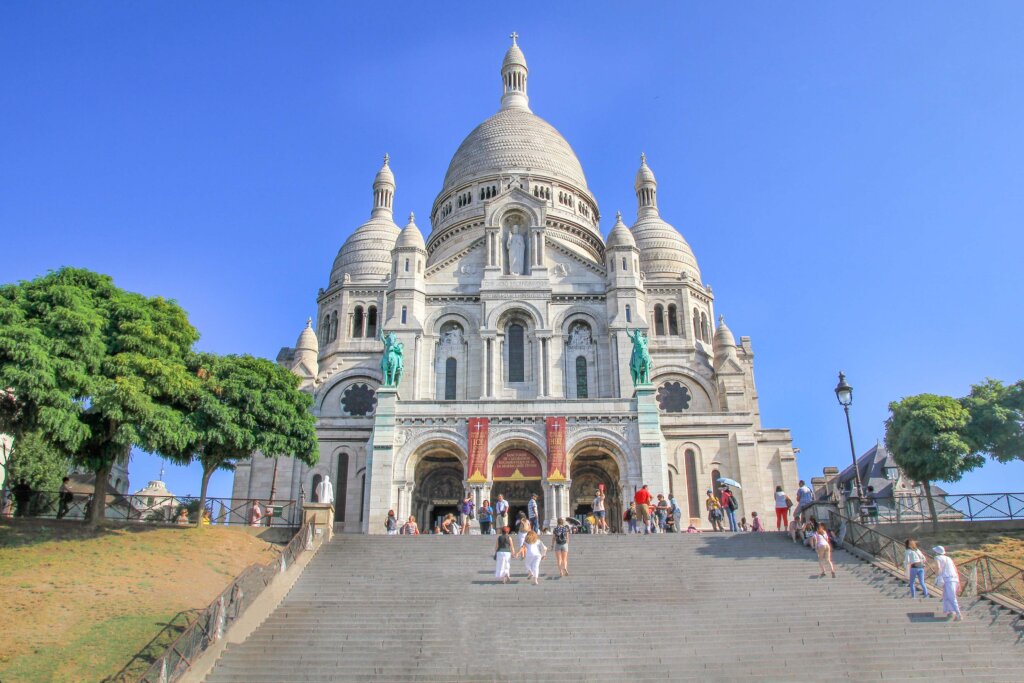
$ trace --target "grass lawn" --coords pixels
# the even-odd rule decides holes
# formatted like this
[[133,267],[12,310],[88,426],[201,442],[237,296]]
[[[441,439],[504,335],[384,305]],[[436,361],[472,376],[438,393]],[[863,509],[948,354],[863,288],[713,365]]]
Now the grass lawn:
[[[28,522],[0,524],[0,605],[4,605],[4,633],[0,656],[0,681],[7,683],[37,681],[99,681],[116,673],[169,622],[184,626],[195,612],[207,606],[247,565],[272,561],[281,549],[236,529],[209,527],[203,529],[146,527],[89,529],[76,522]],[[133,674],[140,675],[149,664],[140,662]],[[167,643],[152,643],[150,649],[160,652]]]
[[998,531],[969,531],[944,531],[937,534],[927,533],[916,537],[920,547],[929,551],[935,545],[942,545],[958,563],[981,554],[986,554],[1024,569],[1024,530]]

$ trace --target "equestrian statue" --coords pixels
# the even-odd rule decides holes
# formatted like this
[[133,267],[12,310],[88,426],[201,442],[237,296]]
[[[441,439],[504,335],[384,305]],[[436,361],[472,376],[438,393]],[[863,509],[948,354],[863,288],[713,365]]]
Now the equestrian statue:
[[630,370],[631,376],[634,386],[650,383],[650,375],[652,367],[652,363],[648,348],[648,338],[642,330],[636,329],[632,333],[627,328],[626,333],[632,342],[633,346],[630,362]]
[[394,387],[400,383],[404,371],[403,352],[403,344],[398,339],[395,332],[385,333],[382,327],[379,336],[380,341],[384,344],[384,348],[380,364],[384,387]]

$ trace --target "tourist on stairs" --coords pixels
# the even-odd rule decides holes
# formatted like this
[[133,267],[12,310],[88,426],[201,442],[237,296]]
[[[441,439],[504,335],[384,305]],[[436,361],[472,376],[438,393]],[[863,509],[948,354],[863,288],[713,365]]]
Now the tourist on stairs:
[[539,531],[540,527],[539,520],[539,515],[538,498],[537,494],[533,494],[530,499],[527,506],[527,512],[531,528],[536,531]]
[[512,556],[515,551],[514,543],[509,533],[509,527],[503,526],[496,542],[495,555],[496,566],[495,567],[495,577],[501,580],[503,584],[510,582],[510,564]]
[[761,519],[758,515],[756,511],[751,513],[752,515],[751,532],[764,532],[765,530],[764,526]]
[[793,505],[792,501],[784,491],[781,485],[777,486],[774,494],[775,500],[775,506],[777,531],[782,531],[788,527],[788,515],[790,507]]
[[481,506],[477,512],[480,525],[481,535],[489,535],[491,532],[491,526],[493,513],[493,509],[488,500],[484,500]]
[[458,526],[452,513],[447,513],[443,520],[440,527],[440,532],[445,535],[458,534]]
[[541,560],[546,557],[547,549],[541,541],[536,531],[530,530],[526,535],[524,544],[520,548],[518,552],[519,557],[525,558],[526,569],[528,574],[528,580],[532,580],[535,585],[539,585],[539,572]]
[[634,499],[637,514],[642,522],[644,529],[644,535],[650,534],[650,524],[651,520],[650,509],[651,494],[648,490],[648,485],[644,484],[635,494]]
[[594,533],[608,533],[608,527],[606,519],[605,502],[605,495],[602,489],[598,488],[595,494],[592,505],[592,509],[596,522],[596,528]]
[[909,538],[905,542],[905,564],[908,574],[908,579],[910,587],[910,596],[913,600],[916,596],[915,580],[920,583],[924,599],[930,597],[925,582],[925,565],[926,559],[923,553],[918,547],[916,540]]
[[519,518],[517,522],[518,544],[520,548],[523,546],[527,533],[532,530],[532,526],[525,513],[521,511],[519,513]]
[[504,500],[503,495],[499,494],[494,506],[494,511],[496,516],[495,523],[496,528],[499,529],[509,526],[508,514],[509,506],[508,502]]
[[723,486],[721,490],[721,507],[727,517],[729,524],[729,529],[732,533],[738,531],[738,528],[735,515],[738,505],[734,496],[728,486]]
[[831,572],[832,579],[836,577],[835,567],[832,562],[831,555],[831,546],[826,528],[824,524],[819,524],[811,540],[811,545],[816,551],[821,572],[820,577],[826,577],[826,564]]
[[706,507],[708,511],[708,518],[712,525],[714,531],[724,531],[722,523],[723,513],[721,508],[721,504],[718,498],[714,496],[713,491],[709,489],[707,492]]
[[460,506],[459,513],[460,511],[459,524],[461,529],[460,533],[465,534],[469,534],[469,522],[473,519],[474,513],[474,506],[472,494],[467,494]]
[[942,608],[945,616],[953,615],[956,621],[963,620],[957,596],[959,589],[960,582],[958,570],[953,560],[947,555],[943,546],[936,546],[931,550],[935,555],[935,559],[937,566],[937,582],[942,586],[943,594],[943,601]]
[[418,535],[419,533],[418,527],[415,516],[410,515],[407,521],[400,530],[401,535]]
[[552,546],[555,552],[557,564],[560,576],[568,576],[568,539],[572,529],[565,523],[565,519],[560,517],[557,521],[557,524],[552,531]]
[[388,536],[398,535],[398,524],[396,514],[394,510],[390,509],[387,514],[387,517],[385,521],[386,531]]

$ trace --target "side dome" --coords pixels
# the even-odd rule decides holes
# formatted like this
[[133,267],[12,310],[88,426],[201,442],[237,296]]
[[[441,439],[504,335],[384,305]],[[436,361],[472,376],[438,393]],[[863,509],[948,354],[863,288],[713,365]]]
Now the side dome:
[[635,188],[638,201],[638,219],[631,229],[640,253],[640,268],[646,279],[678,279],[683,273],[699,282],[701,278],[697,261],[690,246],[676,229],[661,218],[657,203],[657,182],[653,172],[647,164],[646,155],[641,153],[641,166],[635,178]]
[[391,251],[394,247],[400,231],[393,221],[375,216],[355,230],[345,242],[339,251],[332,269],[331,284],[343,280],[345,275],[349,275],[354,281],[377,282],[390,276],[392,268]]
[[623,223],[621,212],[617,212],[616,222],[608,236],[606,243],[607,249],[622,248],[636,248],[636,242],[633,235],[627,226]]
[[443,184],[442,193],[449,191],[459,185],[477,178],[520,172],[546,176],[561,180],[589,192],[582,166],[570,145],[554,127],[528,110],[521,108],[510,108],[501,110],[476,127],[462,142],[450,162]]
[[396,248],[414,248],[425,251],[425,242],[422,234],[414,222],[414,214],[410,212],[409,221],[406,227],[402,229],[395,245]]

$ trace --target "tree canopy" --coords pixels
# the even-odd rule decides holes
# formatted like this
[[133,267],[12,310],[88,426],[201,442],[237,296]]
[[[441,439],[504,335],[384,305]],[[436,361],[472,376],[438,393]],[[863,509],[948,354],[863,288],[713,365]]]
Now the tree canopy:
[[965,437],[974,451],[989,454],[995,459],[1005,463],[1017,459],[1024,459],[1024,379],[1008,386],[998,380],[988,379],[983,383],[972,386],[970,394],[962,399],[961,403],[969,412],[971,419],[964,432]]
[[984,457],[975,453],[963,434],[971,418],[968,410],[952,397],[921,393],[889,404],[890,416],[886,423],[886,446],[896,463],[906,475],[922,484],[925,490],[933,523],[938,523],[930,485],[933,481],[956,482],[964,473],[984,464]]

